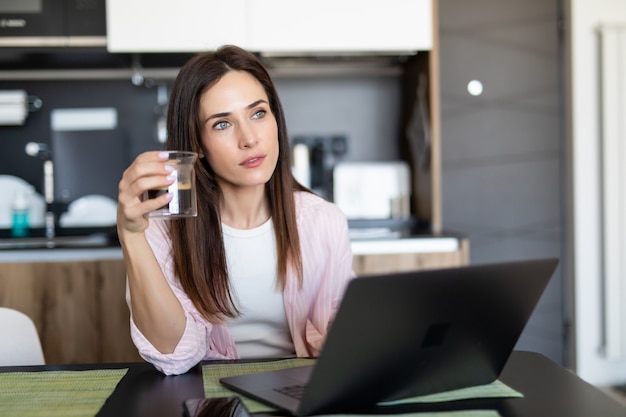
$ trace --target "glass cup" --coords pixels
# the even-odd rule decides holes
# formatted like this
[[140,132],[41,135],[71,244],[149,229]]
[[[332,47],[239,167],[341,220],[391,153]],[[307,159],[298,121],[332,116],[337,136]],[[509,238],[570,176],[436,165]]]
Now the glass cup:
[[197,216],[197,203],[194,164],[198,157],[197,153],[184,151],[164,151],[169,155],[166,164],[170,165],[173,169],[170,175],[176,179],[169,187],[159,189],[149,190],[144,193],[143,199],[155,198],[168,192],[172,193],[173,197],[169,203],[158,209],[149,213],[148,216],[152,218],[180,218],[193,217]]

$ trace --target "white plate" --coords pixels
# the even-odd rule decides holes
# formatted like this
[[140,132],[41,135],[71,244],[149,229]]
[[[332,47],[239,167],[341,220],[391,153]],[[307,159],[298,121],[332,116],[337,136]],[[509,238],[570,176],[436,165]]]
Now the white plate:
[[35,192],[33,186],[26,181],[18,177],[9,175],[0,175],[0,194],[2,197],[0,200],[0,228],[9,229],[12,225],[12,208],[13,202],[17,194],[20,190],[24,190],[29,193],[29,221],[30,227],[44,227],[45,202],[43,196]]
[[77,199],[69,204],[67,212],[62,214],[60,220],[61,227],[83,227],[96,226],[101,227],[112,226],[116,224],[117,202],[109,197],[100,195],[88,195]]

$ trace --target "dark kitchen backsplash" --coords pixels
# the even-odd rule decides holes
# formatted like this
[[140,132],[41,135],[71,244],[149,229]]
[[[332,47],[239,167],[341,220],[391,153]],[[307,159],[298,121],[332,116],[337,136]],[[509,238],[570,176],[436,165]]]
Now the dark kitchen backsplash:
[[[161,145],[156,139],[156,89],[135,86],[128,80],[100,81],[42,81],[0,82],[0,90],[13,89],[22,89],[27,91],[30,96],[38,97],[42,102],[42,108],[30,113],[23,126],[0,126],[0,174],[6,174],[20,177],[34,185],[38,192],[42,194],[43,166],[41,160],[25,155],[25,145],[29,142],[51,143],[50,117],[52,109],[113,107],[118,111],[118,129],[127,140],[128,154],[119,156],[127,162],[131,160],[132,156],[149,149],[158,149]],[[116,184],[120,178],[111,178]],[[77,173],[77,175],[89,175],[89,173]]]
[[[398,147],[400,100],[400,78],[393,76],[378,76],[358,75],[354,77],[345,76],[331,77],[274,77],[285,109],[290,137],[306,135],[341,135],[347,137],[348,146],[345,160],[390,160],[398,157]],[[113,80],[54,80],[0,81],[0,90],[22,89],[43,102],[39,110],[31,112],[22,126],[0,126],[0,175],[12,175],[20,177],[35,186],[36,191],[42,194],[43,166],[41,161],[25,154],[24,147],[29,142],[51,143],[50,117],[52,109],[113,107],[117,110],[119,131],[127,142],[125,155],[120,155],[128,165],[135,156],[146,150],[158,149],[163,146],[157,139],[157,121],[161,113],[158,103],[158,91],[156,87],[136,86],[128,79]],[[111,182],[116,185],[120,175],[116,173],[111,176]],[[89,173],[76,173],[76,175],[89,175]]]

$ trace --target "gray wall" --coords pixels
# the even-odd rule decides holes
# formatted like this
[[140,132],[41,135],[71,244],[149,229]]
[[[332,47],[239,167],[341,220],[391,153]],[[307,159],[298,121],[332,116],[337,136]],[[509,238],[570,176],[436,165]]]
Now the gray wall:
[[[442,199],[444,228],[465,233],[470,239],[471,263],[480,263],[549,256],[562,257],[564,233],[562,225],[564,198],[562,93],[559,0],[440,0],[441,100],[442,108]],[[567,319],[564,312],[563,292],[566,281],[559,267],[516,348],[541,352],[559,363],[567,364]],[[484,83],[484,94],[475,98],[467,93],[467,83],[475,79]]]
[[283,78],[277,77],[275,81],[285,109],[290,137],[311,134],[345,134],[348,139],[348,152],[345,160],[363,161],[368,160],[390,160],[398,158],[398,148],[397,144],[400,126],[400,81],[398,76],[378,75],[349,77],[341,76],[314,78]]

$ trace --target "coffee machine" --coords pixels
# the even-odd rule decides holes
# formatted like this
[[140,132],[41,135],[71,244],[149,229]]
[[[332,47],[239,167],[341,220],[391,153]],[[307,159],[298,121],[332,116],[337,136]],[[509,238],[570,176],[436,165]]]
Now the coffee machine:
[[329,201],[333,200],[333,170],[336,164],[344,158],[347,153],[348,149],[347,139],[345,135],[300,135],[292,137],[291,144],[293,152],[293,169],[296,179],[316,193]]

